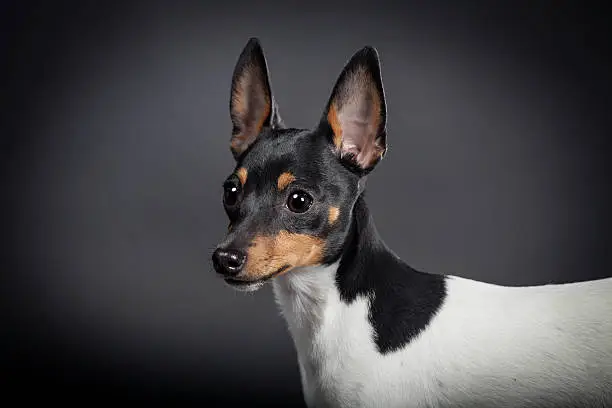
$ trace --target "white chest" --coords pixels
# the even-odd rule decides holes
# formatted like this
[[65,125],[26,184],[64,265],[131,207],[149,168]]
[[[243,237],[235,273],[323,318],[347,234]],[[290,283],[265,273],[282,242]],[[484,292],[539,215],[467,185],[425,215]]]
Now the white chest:
[[[301,271],[277,280],[274,287],[277,300],[286,319],[297,350],[305,398],[309,406],[324,407],[406,407],[406,400],[412,400],[415,406],[426,406],[428,402],[423,396],[430,394],[425,389],[429,380],[422,359],[417,353],[405,352],[398,359],[398,354],[384,355],[379,353],[373,340],[373,330],[368,318],[369,298],[361,297],[349,304],[342,302],[333,280],[335,266]],[[419,369],[410,369],[415,364]]]
[[380,354],[373,340],[375,335],[368,319],[369,299],[361,297],[349,304],[342,302],[334,283],[335,266],[293,272],[274,281],[275,294],[296,346],[306,402],[311,407],[393,407],[496,406],[571,406],[578,398],[585,407],[612,396],[612,279],[592,283],[526,288],[506,288],[453,277],[449,279],[447,300],[427,329],[404,348],[387,354]]

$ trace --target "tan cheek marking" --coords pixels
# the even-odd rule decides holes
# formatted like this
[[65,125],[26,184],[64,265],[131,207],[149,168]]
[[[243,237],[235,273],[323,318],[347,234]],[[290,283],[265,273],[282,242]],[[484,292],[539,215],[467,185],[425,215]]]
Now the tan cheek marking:
[[320,264],[323,258],[323,254],[325,245],[325,241],[320,238],[314,236],[303,234],[294,234],[282,229],[276,236],[259,236],[254,239],[248,251],[247,258],[247,263],[245,266],[245,274],[248,278],[253,279],[263,278],[275,272],[286,265],[289,265],[286,271],[296,267],[315,265]]
[[277,182],[277,186],[279,191],[283,191],[289,184],[295,180],[295,178],[292,174],[288,172],[283,172],[278,178]]
[[339,121],[336,107],[333,102],[330,106],[327,116],[328,123],[329,123],[332,129],[334,134],[333,139],[334,145],[335,143],[336,148],[340,149],[342,142],[342,129]]
[[338,218],[340,211],[338,207],[330,207],[329,210],[328,217],[328,221],[330,225],[335,223]]
[[246,168],[242,167],[236,172],[236,173],[238,177],[241,184],[242,185],[244,186],[247,180],[248,172]]

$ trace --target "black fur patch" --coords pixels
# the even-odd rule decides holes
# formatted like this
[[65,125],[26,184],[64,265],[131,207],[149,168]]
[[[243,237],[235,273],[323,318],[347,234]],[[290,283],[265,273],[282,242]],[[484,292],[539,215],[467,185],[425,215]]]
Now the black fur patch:
[[444,276],[424,273],[411,268],[386,247],[378,235],[362,195],[357,199],[353,212],[351,227],[337,273],[336,281],[342,300],[350,304],[358,296],[373,296],[370,306],[369,319],[375,331],[375,342],[379,351],[384,354],[400,349],[409,343],[425,329],[442,305],[446,296],[446,285]]

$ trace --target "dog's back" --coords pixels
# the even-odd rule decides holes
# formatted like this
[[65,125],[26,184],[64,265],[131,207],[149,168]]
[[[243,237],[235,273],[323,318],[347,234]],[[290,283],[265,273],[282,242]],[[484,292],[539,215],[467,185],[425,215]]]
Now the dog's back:
[[451,406],[480,404],[484,406],[612,406],[612,278],[570,284],[527,287],[502,287],[450,276],[447,280],[447,298],[439,313],[420,339],[412,344],[414,354],[435,353],[430,374],[437,385],[434,393],[440,401]]
[[[310,406],[355,407],[591,407],[612,406],[612,300],[612,278],[571,284],[528,287],[503,287],[452,276],[445,277],[446,295],[442,305],[423,331],[403,347],[386,354],[380,353],[370,319],[373,297],[381,294],[359,297],[349,304],[343,303],[333,282],[336,271],[328,268],[279,278],[274,287],[281,309],[288,321],[298,352],[305,396]],[[326,298],[325,304],[310,304],[308,299]]]

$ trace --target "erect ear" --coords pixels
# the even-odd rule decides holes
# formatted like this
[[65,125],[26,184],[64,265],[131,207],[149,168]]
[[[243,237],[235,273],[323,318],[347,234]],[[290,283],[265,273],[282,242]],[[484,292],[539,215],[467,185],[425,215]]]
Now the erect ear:
[[373,47],[365,47],[353,55],[344,68],[335,85],[321,121],[320,126],[328,130],[333,147],[339,157],[360,172],[368,174],[386,153],[386,107],[378,53]]
[[236,159],[254,142],[264,127],[277,127],[282,125],[276,104],[273,99],[267,65],[261,44],[257,38],[251,38],[246,45],[241,54],[235,67],[232,79],[230,102],[230,113],[233,126],[230,148]]

